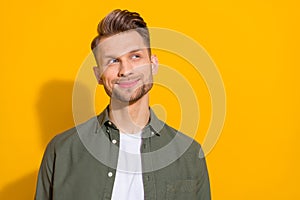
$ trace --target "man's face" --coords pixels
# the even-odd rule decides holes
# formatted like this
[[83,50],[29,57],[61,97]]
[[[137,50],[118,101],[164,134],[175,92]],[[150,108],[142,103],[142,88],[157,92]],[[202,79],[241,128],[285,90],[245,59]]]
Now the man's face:
[[101,40],[95,51],[95,55],[98,66],[94,68],[95,74],[98,80],[99,84],[103,84],[106,92],[112,99],[116,99],[123,102],[135,102],[145,95],[152,88],[153,82],[153,73],[156,72],[158,63],[155,56],[150,57],[148,49],[145,45],[141,36],[136,31],[133,30],[124,32]]

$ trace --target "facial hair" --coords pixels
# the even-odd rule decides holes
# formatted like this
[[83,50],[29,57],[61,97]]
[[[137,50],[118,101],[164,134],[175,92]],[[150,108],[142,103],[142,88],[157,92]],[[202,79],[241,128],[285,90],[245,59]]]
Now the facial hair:
[[[136,88],[120,89],[112,89],[112,90],[104,85],[105,92],[106,92],[109,97],[113,100],[117,100],[124,103],[130,104],[135,102],[142,98],[142,97],[150,91],[153,86],[153,82],[152,75],[149,75],[148,79],[146,82],[148,83],[143,82],[140,86]],[[138,79],[143,80],[142,76]],[[119,81],[115,81],[113,82],[117,82]]]
[[113,90],[111,97],[111,98],[116,99],[120,101],[125,103],[126,102],[130,104],[135,102],[142,98],[142,97],[150,91],[153,85],[153,83],[147,83],[149,84],[144,84],[133,91],[133,94],[129,97],[123,94],[117,90]]

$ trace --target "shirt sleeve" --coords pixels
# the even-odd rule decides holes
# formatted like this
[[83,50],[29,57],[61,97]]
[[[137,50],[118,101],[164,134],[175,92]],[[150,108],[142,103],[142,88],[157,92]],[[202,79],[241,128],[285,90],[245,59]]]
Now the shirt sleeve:
[[211,197],[210,184],[208,172],[205,158],[204,153],[200,147],[198,158],[199,159],[200,159],[199,165],[200,173],[200,179],[199,186],[197,194],[197,199],[200,200],[211,200]]
[[53,172],[55,160],[54,143],[54,138],[48,145],[45,151],[40,168],[39,170],[37,183],[35,196],[35,200],[51,200],[52,198],[52,188]]

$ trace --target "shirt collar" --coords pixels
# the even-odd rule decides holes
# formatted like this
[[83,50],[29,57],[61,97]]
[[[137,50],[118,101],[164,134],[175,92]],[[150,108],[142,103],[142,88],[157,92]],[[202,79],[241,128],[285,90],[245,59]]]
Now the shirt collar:
[[106,109],[105,109],[99,114],[97,118],[98,118],[98,121],[101,128],[105,123],[111,122],[109,120],[108,114],[109,110],[109,106],[107,106]]
[[[165,124],[164,122],[158,119],[158,118],[152,109],[149,106],[150,112],[150,118],[149,122],[145,127],[144,129],[151,127],[156,133],[156,134],[160,135],[160,132]],[[105,109],[97,116],[98,120],[98,126],[97,126],[95,131],[98,132],[98,129],[104,125],[110,126],[113,128],[117,129],[117,127],[110,121],[108,116],[109,110],[109,106],[107,106],[106,109]]]

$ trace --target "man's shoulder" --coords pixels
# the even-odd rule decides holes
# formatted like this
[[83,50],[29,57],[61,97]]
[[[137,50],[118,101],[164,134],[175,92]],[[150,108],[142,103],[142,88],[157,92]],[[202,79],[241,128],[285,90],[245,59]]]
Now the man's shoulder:
[[[163,137],[167,137],[168,142],[170,143],[174,143],[175,146],[184,146],[186,149],[188,154],[192,152],[194,153],[196,152],[198,153],[202,151],[200,143],[198,142],[192,137],[174,128],[167,124],[166,123],[161,131]],[[195,136],[194,134],[193,136]]]
[[[154,162],[158,167],[156,168],[162,167],[164,171],[175,171],[182,174],[177,177],[181,177],[188,176],[189,173],[197,176],[198,170],[195,169],[200,166],[203,161],[204,155],[202,149],[200,145],[194,138],[189,136],[178,130],[166,124],[165,124],[160,131],[160,135],[155,136],[152,140],[152,150],[154,153],[152,154]],[[166,168],[164,167],[169,166]]]
[[177,151],[182,152],[183,150],[192,151],[196,152],[200,150],[201,146],[200,145],[193,137],[195,135],[194,133],[192,137],[189,135],[185,134],[179,130],[176,129],[172,127],[157,117],[152,109],[150,109],[150,117],[151,115],[150,125],[153,129],[159,136],[160,134],[160,141],[158,146],[156,147],[160,148],[167,145],[168,147],[173,148],[174,151]]
[[52,139],[48,144],[48,148],[55,150],[60,149],[58,148],[63,148],[67,146],[70,146],[71,143],[75,141],[78,136],[77,135],[77,131],[76,127],[73,127],[63,132],[58,134],[52,138]]
[[[163,134],[166,134],[173,138],[177,136],[178,137],[179,137],[184,140],[187,140],[199,145],[199,143],[191,136],[187,134],[186,134],[179,130],[174,128],[171,126],[167,124],[166,123],[163,127],[163,129],[161,130]],[[195,136],[194,134],[193,136]]]
[[90,119],[85,122],[75,126],[58,134],[55,136],[53,138],[49,143],[48,146],[57,150],[57,149],[61,149],[70,148],[70,146],[77,145],[81,145],[80,139],[79,137],[79,133],[81,133],[85,132],[85,133],[93,131],[96,125],[95,125],[97,122],[97,118],[95,117]]

